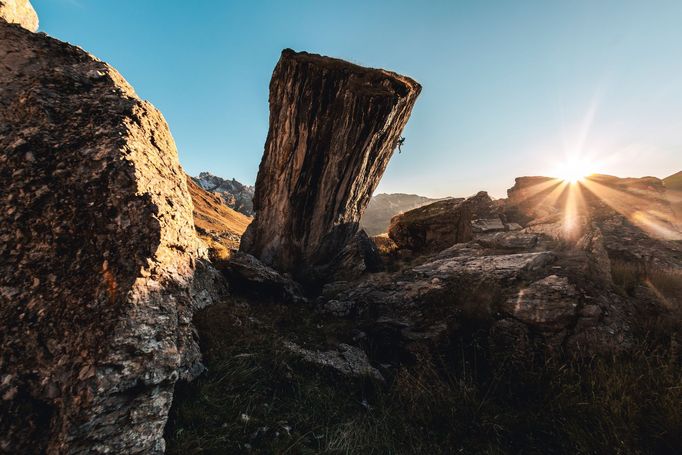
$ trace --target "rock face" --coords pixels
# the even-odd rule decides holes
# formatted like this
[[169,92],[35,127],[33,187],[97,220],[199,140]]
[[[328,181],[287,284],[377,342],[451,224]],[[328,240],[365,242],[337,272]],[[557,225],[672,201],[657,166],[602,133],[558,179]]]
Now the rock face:
[[193,310],[211,302],[213,275],[198,276],[202,253],[192,222],[192,203],[188,193],[185,174],[179,166],[176,148],[163,116],[150,104],[140,100],[117,71],[78,48],[0,21],[0,177],[5,184],[0,196],[0,427],[0,451],[7,453],[161,453],[164,449],[163,431],[176,380],[194,378],[203,369],[191,319]]
[[34,9],[28,0],[0,0],[0,18],[5,20],[10,23],[18,24],[27,29],[34,32],[38,30],[38,17]]
[[392,218],[401,213],[435,202],[439,200],[411,194],[396,193],[392,194],[382,194],[372,197],[360,221],[361,228],[371,236],[375,236],[387,232]]
[[337,256],[358,232],[360,218],[393,153],[421,87],[412,79],[384,70],[364,68],[341,60],[288,50],[283,51],[272,77],[270,88],[270,128],[258,175],[254,200],[255,218],[242,239],[241,248],[281,271],[290,272],[304,278],[310,270],[334,262]]
[[446,248],[454,244],[468,241],[472,239],[471,220],[471,210],[470,205],[465,203],[462,199],[447,199],[412,210],[396,216],[391,220],[388,235],[400,248],[416,251],[434,251]]
[[198,185],[205,190],[219,195],[227,206],[247,216],[253,216],[253,199],[255,188],[252,186],[245,185],[234,179],[227,180],[207,172],[201,172],[198,177],[192,178]]

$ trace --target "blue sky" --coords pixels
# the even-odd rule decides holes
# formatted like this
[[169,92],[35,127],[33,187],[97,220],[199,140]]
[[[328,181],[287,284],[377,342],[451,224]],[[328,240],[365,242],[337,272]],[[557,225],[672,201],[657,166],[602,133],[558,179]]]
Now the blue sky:
[[682,169],[682,1],[354,1],[318,1],[32,0],[40,18],[40,31],[80,46],[117,68],[142,97],[156,105],[167,119],[179,149],[181,163],[192,176],[203,170],[247,183],[254,183],[268,128],[268,82],[281,50],[288,47],[346,59],[364,65],[390,69],[413,77],[424,86],[406,131],[404,153],[394,155],[377,192],[406,192],[432,196],[466,196],[484,188],[500,198],[518,175],[551,175],[561,163],[577,156],[593,170],[622,176],[666,176]]

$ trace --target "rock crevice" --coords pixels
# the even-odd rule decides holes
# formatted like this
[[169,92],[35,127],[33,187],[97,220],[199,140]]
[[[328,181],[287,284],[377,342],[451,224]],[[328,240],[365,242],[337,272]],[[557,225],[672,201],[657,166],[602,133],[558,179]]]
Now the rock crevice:
[[329,264],[358,232],[360,218],[394,151],[421,87],[412,79],[384,70],[364,68],[341,60],[286,49],[282,55],[274,71],[270,86],[270,127],[257,179],[254,200],[255,217],[242,240],[241,249],[283,272],[290,272],[300,277],[315,268]]

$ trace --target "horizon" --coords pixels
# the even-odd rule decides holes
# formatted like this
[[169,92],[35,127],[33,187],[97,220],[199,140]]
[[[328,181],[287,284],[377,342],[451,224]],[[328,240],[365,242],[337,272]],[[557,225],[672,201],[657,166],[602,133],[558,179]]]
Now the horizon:
[[682,63],[671,57],[682,52],[682,4],[662,2],[655,8],[630,2],[576,3],[569,5],[548,5],[538,2],[492,7],[463,2],[422,5],[415,2],[329,5],[304,2],[292,6],[273,3],[194,5],[126,1],[97,4],[82,0],[38,0],[33,3],[40,18],[40,31],[84,48],[120,71],[142,98],[149,100],[165,115],[178,146],[181,162],[188,174],[195,176],[202,171],[254,185],[268,129],[268,82],[282,48],[316,53],[409,75],[424,86],[405,132],[406,142],[401,153],[395,153],[375,193],[417,194],[433,198],[468,195],[484,189],[497,198],[505,196],[517,176],[552,175],[561,162],[577,159],[588,163],[590,172],[627,177],[655,176],[662,179],[679,171],[682,84],[674,77],[682,71]]

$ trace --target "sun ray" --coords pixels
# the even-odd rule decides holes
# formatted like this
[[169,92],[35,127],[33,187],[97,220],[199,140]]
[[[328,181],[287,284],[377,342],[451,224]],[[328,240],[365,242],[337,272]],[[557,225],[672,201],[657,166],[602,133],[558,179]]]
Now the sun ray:
[[564,220],[563,227],[565,238],[575,239],[582,234],[582,226],[580,222],[581,215],[585,213],[585,201],[582,192],[580,183],[575,182],[568,185],[567,195],[564,210]]
[[629,192],[613,188],[600,182],[593,178],[587,178],[582,183],[586,189],[594,196],[614,210],[622,215],[635,225],[646,232],[657,237],[672,240],[679,240],[681,236],[674,228],[675,222],[670,215],[656,208],[650,199],[645,199]]
[[523,202],[540,194],[544,192],[549,191],[555,187],[561,185],[562,181],[558,179],[549,179],[524,188],[524,194],[519,200],[519,202]]
[[555,179],[557,185],[539,201],[537,205],[548,205],[555,206],[564,193],[566,192],[569,186],[568,182],[563,180]]

